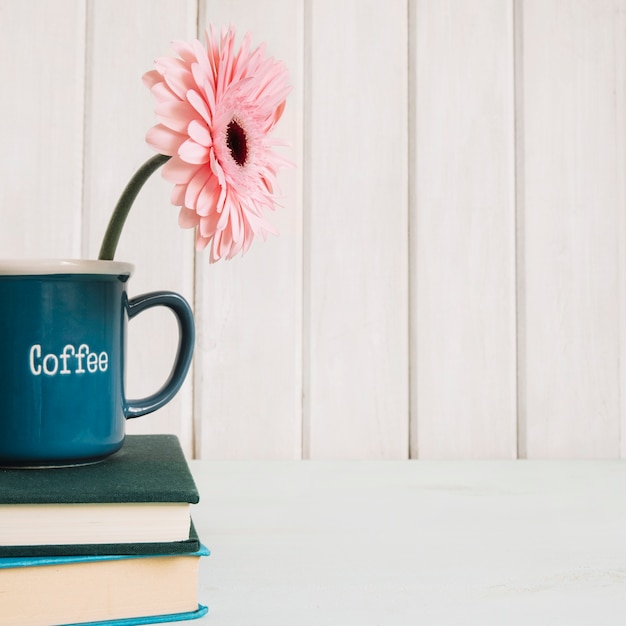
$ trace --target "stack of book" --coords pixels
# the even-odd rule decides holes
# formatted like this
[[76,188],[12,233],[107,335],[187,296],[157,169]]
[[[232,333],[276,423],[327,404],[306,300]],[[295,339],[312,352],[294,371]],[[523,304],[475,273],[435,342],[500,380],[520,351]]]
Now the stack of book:
[[192,619],[203,616],[208,609],[198,603],[198,571],[200,557],[210,554],[199,540],[191,519],[191,505],[199,502],[199,494],[177,438],[172,435],[129,435],[119,452],[96,464],[73,468],[0,470],[0,626],[44,626],[48,625],[110,623],[121,625],[146,624]]

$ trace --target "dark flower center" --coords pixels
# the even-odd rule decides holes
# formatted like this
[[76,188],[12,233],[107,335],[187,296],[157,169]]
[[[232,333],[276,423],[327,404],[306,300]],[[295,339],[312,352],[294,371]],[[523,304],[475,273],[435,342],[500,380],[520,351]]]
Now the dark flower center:
[[245,131],[236,119],[232,119],[227,128],[226,135],[226,143],[235,162],[240,166],[245,165],[248,154],[247,140]]

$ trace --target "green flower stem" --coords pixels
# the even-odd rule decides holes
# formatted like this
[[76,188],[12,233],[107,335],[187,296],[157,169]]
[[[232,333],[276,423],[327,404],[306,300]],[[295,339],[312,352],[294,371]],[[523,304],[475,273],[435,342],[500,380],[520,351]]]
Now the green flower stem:
[[124,225],[132,205],[139,192],[147,180],[156,170],[170,159],[170,156],[157,154],[144,163],[136,172],[127,185],[119,199],[108,224],[102,243],[99,254],[99,260],[113,260],[119,239]]

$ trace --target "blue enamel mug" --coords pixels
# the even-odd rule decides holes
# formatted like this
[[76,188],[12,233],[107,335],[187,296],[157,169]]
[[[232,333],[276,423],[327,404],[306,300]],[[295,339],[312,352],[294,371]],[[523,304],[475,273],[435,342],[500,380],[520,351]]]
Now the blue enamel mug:
[[[80,260],[0,261],[0,467],[64,466],[95,462],[119,450],[123,445],[126,419],[141,416],[159,409],[173,398],[183,383],[192,359],[194,343],[194,323],[192,309],[182,295],[167,291],[152,292],[128,299],[127,285],[133,269],[131,264],[113,261]],[[179,329],[179,345],[169,378],[153,395],[140,399],[127,399],[125,392],[125,355],[128,321],[143,311],[156,306],[165,306],[175,314]]]

